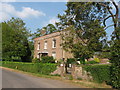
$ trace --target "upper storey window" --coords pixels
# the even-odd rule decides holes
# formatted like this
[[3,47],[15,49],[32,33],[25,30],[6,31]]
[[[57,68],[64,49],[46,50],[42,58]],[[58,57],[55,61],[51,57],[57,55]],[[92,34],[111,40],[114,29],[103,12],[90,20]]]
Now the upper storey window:
[[45,41],[44,45],[44,49],[47,49],[47,41]]
[[52,48],[56,48],[56,41],[57,40],[53,39],[52,44]]
[[37,50],[40,50],[40,43],[38,43],[37,48]]

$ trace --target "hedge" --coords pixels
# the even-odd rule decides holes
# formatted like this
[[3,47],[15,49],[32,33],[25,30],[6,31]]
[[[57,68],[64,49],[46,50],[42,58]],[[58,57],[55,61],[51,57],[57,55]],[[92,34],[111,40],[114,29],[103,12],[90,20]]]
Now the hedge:
[[4,61],[6,62],[2,62],[2,66],[15,69],[21,70],[27,72],[36,73],[43,74],[47,75],[56,70],[56,64],[46,63],[34,63],[36,64],[32,63],[28,63],[18,62],[12,62]]
[[88,72],[90,72],[93,78],[93,81],[99,83],[107,82],[105,83],[110,84],[110,69],[111,65],[105,64],[106,65],[100,64],[96,65],[98,64],[94,65],[84,65],[83,68]]

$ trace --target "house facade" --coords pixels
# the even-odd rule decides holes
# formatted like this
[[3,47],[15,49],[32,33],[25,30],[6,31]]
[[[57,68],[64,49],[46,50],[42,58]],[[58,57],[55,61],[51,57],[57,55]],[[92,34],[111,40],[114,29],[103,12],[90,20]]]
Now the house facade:
[[73,57],[72,54],[69,53],[64,51],[61,45],[62,41],[63,42],[61,37],[61,33],[63,32],[55,32],[53,33],[39,37],[34,39],[34,58],[41,58],[41,56],[46,56],[46,55],[50,56],[54,56],[52,57],[55,58],[57,61],[63,59],[72,58]]

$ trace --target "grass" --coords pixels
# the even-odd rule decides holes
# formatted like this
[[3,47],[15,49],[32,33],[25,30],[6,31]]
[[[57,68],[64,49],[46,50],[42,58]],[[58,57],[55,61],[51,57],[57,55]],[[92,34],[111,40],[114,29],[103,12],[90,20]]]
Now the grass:
[[99,83],[90,82],[82,80],[74,80],[73,82],[77,83],[84,86],[88,88],[111,88],[111,86],[109,86],[104,83],[101,84]]
[[70,83],[80,86],[80,88],[111,88],[111,86],[109,86],[104,83],[100,84],[98,83],[90,82],[82,80],[66,80],[57,75],[46,75],[33,73],[21,71],[22,70],[12,69],[4,67],[3,67],[5,69],[17,72],[27,74],[31,76],[38,77],[46,78],[51,79],[58,80],[68,83]]

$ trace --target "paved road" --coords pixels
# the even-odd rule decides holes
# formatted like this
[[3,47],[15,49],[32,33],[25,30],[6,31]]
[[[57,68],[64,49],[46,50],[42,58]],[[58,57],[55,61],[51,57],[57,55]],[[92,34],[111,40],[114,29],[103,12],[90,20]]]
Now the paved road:
[[36,77],[29,75],[18,72],[14,72],[9,70],[3,69],[2,70],[2,88],[79,88],[78,86],[74,85],[69,83],[69,84],[65,82],[62,81],[49,79]]

